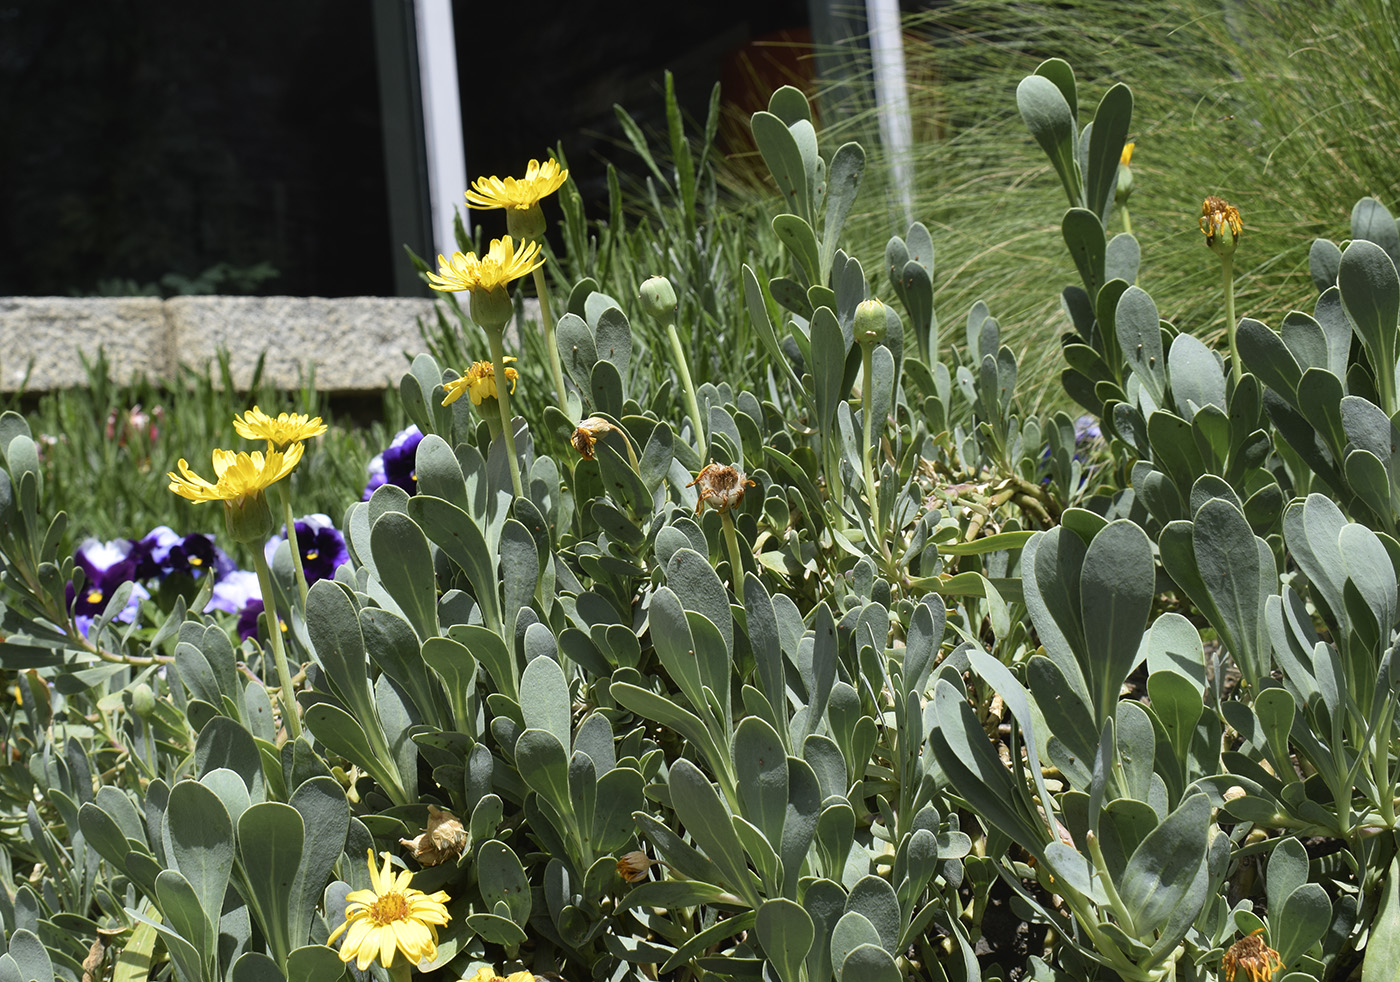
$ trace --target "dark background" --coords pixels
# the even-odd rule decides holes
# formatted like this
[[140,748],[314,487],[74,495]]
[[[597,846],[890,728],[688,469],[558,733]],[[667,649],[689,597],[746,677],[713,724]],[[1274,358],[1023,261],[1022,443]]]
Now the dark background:
[[[132,0],[0,0],[0,296],[202,292],[337,296],[394,293],[387,196],[371,0],[256,0],[226,4],[181,4]],[[454,6],[468,176],[522,174],[525,162],[561,142],[592,215],[603,214],[605,159],[638,174],[641,169],[622,141],[611,105],[621,103],[650,131],[663,131],[662,73],[671,69],[683,107],[693,118],[703,118],[712,85],[728,73],[727,97],[739,104],[753,99],[736,67],[738,54],[761,38],[786,42],[807,37],[807,0],[639,2],[496,4],[459,0]],[[798,63],[790,46],[779,57]]]

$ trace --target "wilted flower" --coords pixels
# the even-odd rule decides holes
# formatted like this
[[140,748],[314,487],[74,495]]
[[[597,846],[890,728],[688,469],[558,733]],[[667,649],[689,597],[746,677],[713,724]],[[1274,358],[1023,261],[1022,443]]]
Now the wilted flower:
[[[445,384],[446,396],[441,403],[444,407],[456,401],[465,393],[469,394],[473,404],[480,406],[485,398],[497,399],[497,391],[494,364],[488,361],[476,361],[463,376]],[[509,386],[510,393],[514,395],[519,373],[514,368],[506,367],[504,373]],[[518,360],[513,357],[507,357],[502,360],[507,363]]]
[[639,882],[646,879],[648,870],[659,861],[647,857],[646,852],[635,850],[627,853],[618,859],[616,866],[619,875],[627,882]]
[[509,177],[503,179],[495,176],[477,179],[465,194],[469,207],[476,209],[512,208],[519,210],[527,210],[538,204],[540,200],[558,190],[567,181],[568,171],[561,168],[556,160],[551,159],[543,163],[533,159],[528,164],[525,177],[521,179]]
[[327,429],[320,416],[313,418],[308,415],[281,413],[275,418],[263,413],[256,405],[241,416],[235,415],[233,422],[236,432],[245,439],[262,439],[267,441],[269,450],[280,448],[288,444],[303,441],[325,433]]
[[594,416],[580,422],[571,437],[572,444],[582,457],[590,460],[594,458],[594,447],[596,440],[604,433],[619,429],[603,417]]
[[[294,526],[299,548],[301,552],[303,569],[308,586],[322,579],[331,579],[340,565],[349,560],[349,555],[342,532],[336,529],[329,517],[323,514],[311,514],[295,520]],[[269,539],[264,548],[264,555],[270,567],[280,545],[287,540],[285,525],[280,534]]]
[[416,451],[424,436],[415,424],[397,433],[388,448],[373,458],[368,464],[369,480],[362,495],[362,500],[368,500],[376,489],[385,484],[393,484],[412,494],[416,493]]
[[1219,255],[1226,256],[1233,253],[1242,232],[1242,221],[1238,210],[1223,199],[1215,196],[1208,196],[1203,203],[1199,226],[1206,239],[1206,244]]
[[1242,970],[1251,982],[1270,982],[1276,973],[1282,970],[1283,964],[1279,953],[1267,945],[1261,936],[1262,929],[1257,929],[1249,935],[1235,942],[1226,952],[1221,961],[1221,973],[1228,982],[1234,982],[1238,971]]
[[412,964],[417,965],[437,957],[437,928],[451,920],[444,904],[450,899],[444,891],[427,894],[411,887],[412,873],[405,871],[393,874],[389,852],[381,853],[384,860],[382,870],[376,869],[373,851],[367,850],[372,889],[351,891],[346,897],[345,921],[330,934],[328,943],[332,942],[343,932],[347,933],[339,951],[342,962],[356,961],[357,969],[364,971],[376,958],[385,969],[392,966],[396,953],[401,951]]
[[712,462],[704,467],[697,476],[687,487],[698,487],[697,515],[706,504],[718,511],[726,511],[738,505],[742,500],[746,486],[754,486],[755,482],[746,478],[744,472],[731,466],[717,464]]
[[413,839],[400,839],[400,843],[413,851],[414,858],[424,866],[436,866],[448,859],[460,856],[468,843],[468,834],[461,822],[451,813],[431,804],[428,806],[429,818],[423,833]]

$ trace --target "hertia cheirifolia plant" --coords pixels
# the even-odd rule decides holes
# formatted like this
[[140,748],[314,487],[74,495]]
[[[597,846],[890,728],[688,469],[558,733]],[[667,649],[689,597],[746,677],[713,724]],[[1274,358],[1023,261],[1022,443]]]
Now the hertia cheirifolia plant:
[[[712,164],[671,113],[672,172],[656,166],[653,211],[668,248],[649,253],[614,223],[595,247],[560,162],[533,165],[523,180],[479,182],[473,200],[508,204],[513,241],[446,257],[431,281],[449,296],[431,354],[415,357],[398,388],[411,431],[369,495],[343,510],[347,562],[308,585],[284,545],[268,550],[263,631],[236,643],[203,594],[127,616],[130,588],[79,627],[68,591],[85,587],[43,483],[38,444],[23,417],[0,416],[0,552],[7,689],[0,782],[0,978],[204,980],[555,976],[572,979],[991,980],[1385,980],[1400,962],[1400,731],[1397,353],[1400,349],[1400,233],[1377,201],[1357,204],[1348,242],[1311,246],[1317,305],[1272,327],[1227,309],[1224,351],[1202,342],[1215,325],[1161,321],[1127,217],[1133,96],[1116,85],[1083,117],[1070,65],[1049,60],[1016,93],[1023,118],[1065,193],[1064,390],[1088,415],[1030,413],[1017,395],[1024,335],[986,306],[936,312],[935,237],[923,223],[897,230],[867,264],[842,247],[867,164],[860,144],[823,145],[805,96],[784,87],[752,121],[753,140],[774,184],[770,248],[718,252],[726,268],[706,271],[701,217],[714,203]],[[249,461],[188,493],[225,503],[229,534],[253,543],[271,476]],[[1212,196],[1203,209],[1200,277],[1213,281],[1251,241],[1242,216]],[[552,193],[564,195],[569,253],[550,258],[531,239]],[[535,273],[546,324],[507,331],[513,281]],[[736,357],[703,337],[749,338],[747,383],[715,371]]]

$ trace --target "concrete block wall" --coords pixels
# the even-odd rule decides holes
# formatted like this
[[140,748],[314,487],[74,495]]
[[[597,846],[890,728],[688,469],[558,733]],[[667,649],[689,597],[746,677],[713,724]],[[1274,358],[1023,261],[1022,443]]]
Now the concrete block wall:
[[396,384],[408,366],[403,354],[424,350],[418,319],[433,324],[435,303],[432,299],[364,297],[341,298],[200,296],[168,298],[88,298],[22,297],[0,298],[0,390],[12,393],[27,382],[26,391],[47,391],[86,383],[77,352],[92,357],[105,348],[114,382],[140,377],[174,378],[181,363],[199,368],[214,359],[220,346],[228,350],[236,385],[248,385],[259,356],[266,350],[265,379],[278,386],[295,389],[308,362],[315,362],[318,389],[340,392],[372,391]]

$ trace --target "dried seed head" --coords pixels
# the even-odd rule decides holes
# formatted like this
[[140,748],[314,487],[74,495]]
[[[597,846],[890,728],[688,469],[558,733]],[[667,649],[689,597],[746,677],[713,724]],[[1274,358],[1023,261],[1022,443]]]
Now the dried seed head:
[[698,487],[697,515],[707,503],[717,511],[724,512],[738,505],[742,500],[746,488],[756,483],[748,479],[744,472],[732,466],[710,463],[705,466],[688,486]]

